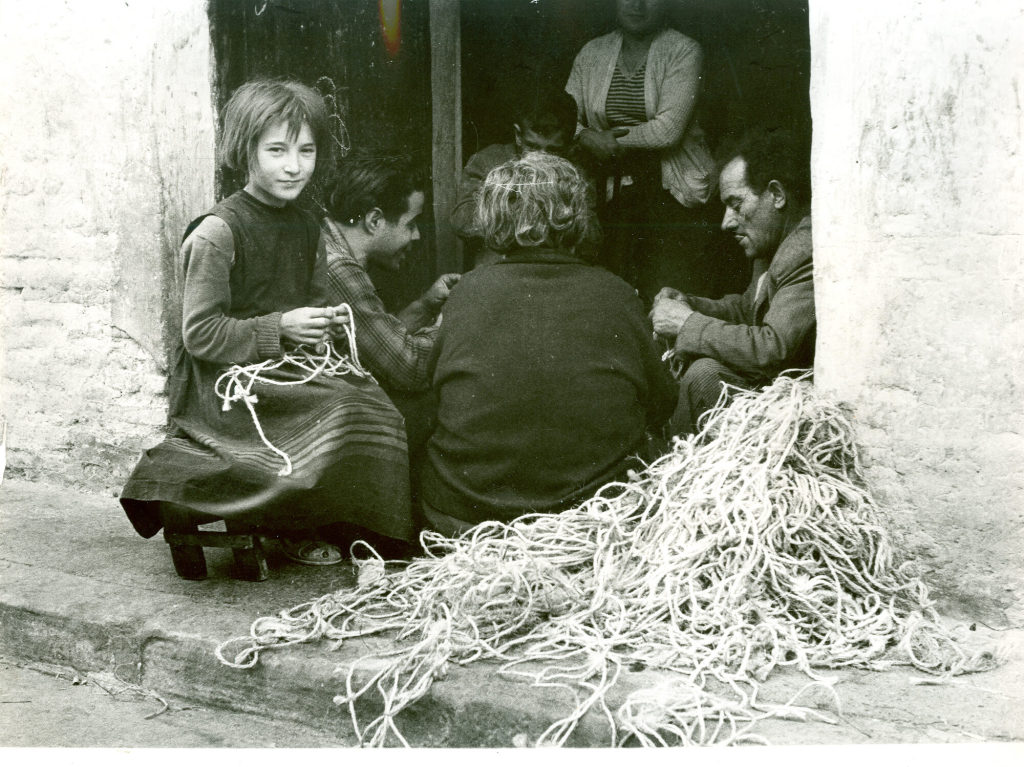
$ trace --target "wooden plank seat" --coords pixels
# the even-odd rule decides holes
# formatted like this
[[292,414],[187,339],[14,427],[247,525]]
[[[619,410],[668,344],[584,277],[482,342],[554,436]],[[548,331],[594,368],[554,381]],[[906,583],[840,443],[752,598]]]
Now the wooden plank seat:
[[225,519],[226,532],[199,529],[201,525],[219,521],[218,517],[175,504],[161,503],[161,515],[165,540],[169,546],[174,567],[179,577],[190,580],[202,580],[208,575],[203,547],[232,548],[234,559],[232,574],[235,579],[251,581],[262,581],[269,577],[265,551],[260,537],[256,528]]

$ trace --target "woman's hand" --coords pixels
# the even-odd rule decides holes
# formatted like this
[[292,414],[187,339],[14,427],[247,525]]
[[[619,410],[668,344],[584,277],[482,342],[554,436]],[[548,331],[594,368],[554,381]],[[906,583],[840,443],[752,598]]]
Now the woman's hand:
[[280,322],[280,334],[283,339],[291,342],[296,345],[304,344],[314,346],[325,341],[329,340],[329,329],[336,310],[332,307],[321,308],[307,307],[302,307],[282,314]]
[[628,128],[621,127],[600,131],[588,128],[581,131],[578,136],[579,143],[592,155],[601,162],[615,159],[622,154],[624,148],[618,143],[617,138],[624,136],[628,133]]
[[346,304],[342,304],[336,307],[328,307],[328,310],[332,311],[333,315],[330,320],[329,331],[330,335],[335,338],[340,338],[345,336],[345,329],[351,321],[351,313],[349,308]]

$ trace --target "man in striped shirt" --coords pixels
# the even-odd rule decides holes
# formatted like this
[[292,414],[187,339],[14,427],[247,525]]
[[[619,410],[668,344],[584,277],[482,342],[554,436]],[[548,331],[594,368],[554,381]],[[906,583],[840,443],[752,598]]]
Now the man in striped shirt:
[[428,438],[434,422],[427,363],[436,338],[441,309],[459,274],[444,274],[420,297],[395,316],[387,311],[366,269],[370,263],[389,271],[397,271],[413,243],[419,239],[418,221],[424,206],[426,180],[407,158],[352,155],[341,161],[321,230],[327,255],[327,294],[330,305],[348,304],[353,315],[359,361],[373,374],[405,418],[410,454]]

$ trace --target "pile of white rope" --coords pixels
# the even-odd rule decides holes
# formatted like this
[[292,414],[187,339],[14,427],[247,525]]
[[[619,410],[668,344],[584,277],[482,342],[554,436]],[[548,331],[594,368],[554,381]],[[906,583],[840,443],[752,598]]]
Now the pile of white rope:
[[[807,381],[781,378],[762,393],[734,392],[730,404],[713,410],[701,434],[676,442],[673,450],[627,482],[607,485],[597,496],[562,514],[526,516],[510,524],[484,523],[453,540],[428,531],[421,536],[428,554],[397,570],[374,558],[362,562],[358,584],[253,623],[250,636],[227,641],[216,650],[221,662],[237,668],[252,667],[263,650],[322,639],[337,641],[385,632],[394,638],[393,651],[364,657],[347,670],[344,692],[334,700],[348,707],[357,736],[366,745],[385,745],[391,735],[405,745],[394,719],[400,711],[423,696],[451,665],[490,659],[501,663],[500,674],[573,691],[577,705],[539,737],[538,745],[564,744],[585,714],[595,711],[608,722],[611,744],[664,745],[763,742],[753,729],[760,719],[776,716],[832,720],[825,711],[795,704],[807,689],[832,687],[819,669],[850,667],[881,669],[901,662],[935,674],[960,673],[978,668],[938,621],[923,584],[895,561],[893,548],[862,476],[850,423],[839,408],[819,397]],[[810,681],[791,701],[774,705],[757,700],[759,684],[781,666],[801,669]],[[631,693],[613,711],[608,699],[624,669],[664,669],[665,685]],[[361,724],[354,704],[366,693],[384,703],[374,720]],[[242,645],[229,660],[225,651]]]
[[[284,461],[284,467],[278,472],[279,476],[289,476],[292,472],[292,464],[289,456],[270,442],[261,426],[255,407],[259,400],[253,389],[256,383],[279,386],[294,386],[307,384],[319,375],[331,376],[355,375],[373,380],[372,376],[360,363],[356,344],[354,315],[346,303],[336,308],[349,316],[343,327],[349,352],[345,354],[336,349],[332,340],[325,341],[314,348],[304,345],[291,348],[279,359],[263,361],[244,366],[234,364],[218,377],[214,386],[215,392],[222,402],[222,411],[229,411],[235,402],[242,401],[250,414],[261,441]],[[287,371],[296,373],[299,377],[293,380],[284,380],[268,376],[271,371]]]

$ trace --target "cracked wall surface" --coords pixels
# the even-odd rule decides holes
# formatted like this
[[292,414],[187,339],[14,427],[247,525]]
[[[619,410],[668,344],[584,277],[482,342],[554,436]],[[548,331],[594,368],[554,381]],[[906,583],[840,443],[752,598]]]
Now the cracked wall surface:
[[853,405],[875,488],[910,548],[927,565],[928,577],[953,607],[990,610],[994,621],[1021,623],[1024,588],[1020,555],[1024,547],[1024,199],[1023,37],[1024,7],[992,0],[848,4],[811,2],[815,281],[819,323],[816,375],[818,385]]
[[44,0],[32,3],[4,3],[0,12],[0,64],[4,113],[0,126],[0,292],[2,296],[0,363],[0,415],[8,421],[7,474],[116,492],[143,449],[159,440],[165,420],[166,332],[169,259],[167,228],[181,232],[181,206],[194,212],[213,198],[213,153],[208,34],[203,3],[174,4],[169,9],[111,0],[76,4]]

